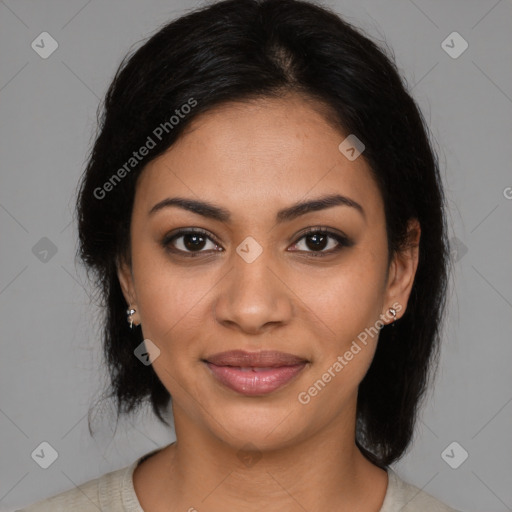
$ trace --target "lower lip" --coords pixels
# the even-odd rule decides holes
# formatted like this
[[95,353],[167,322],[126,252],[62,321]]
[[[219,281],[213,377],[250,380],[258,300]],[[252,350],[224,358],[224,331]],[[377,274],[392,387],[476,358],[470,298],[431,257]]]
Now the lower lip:
[[251,369],[248,371],[243,371],[239,368],[230,366],[218,366],[206,361],[206,364],[216,378],[223,384],[229,388],[239,393],[250,396],[266,394],[276,390],[286,384],[291,380],[305,367],[306,363],[289,366],[278,367],[257,371]]

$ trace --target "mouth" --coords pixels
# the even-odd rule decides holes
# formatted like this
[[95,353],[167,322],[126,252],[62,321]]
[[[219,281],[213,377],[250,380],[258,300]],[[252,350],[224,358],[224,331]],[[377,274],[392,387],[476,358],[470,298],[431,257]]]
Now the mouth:
[[214,378],[223,385],[232,390],[244,395],[250,396],[265,395],[283,387],[299,374],[309,362],[307,359],[291,354],[274,351],[264,351],[252,353],[238,350],[215,354],[202,360]]

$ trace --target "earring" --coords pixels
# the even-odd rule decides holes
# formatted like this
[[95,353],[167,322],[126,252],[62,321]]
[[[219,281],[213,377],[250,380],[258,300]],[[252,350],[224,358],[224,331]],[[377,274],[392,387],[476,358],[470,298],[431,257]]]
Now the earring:
[[127,320],[130,326],[130,329],[133,329],[133,314],[137,311],[131,307],[126,310],[127,318]]
[[389,308],[389,310],[388,310],[393,316],[393,322],[391,324],[392,328],[393,327],[395,326],[396,318],[396,309],[394,308]]

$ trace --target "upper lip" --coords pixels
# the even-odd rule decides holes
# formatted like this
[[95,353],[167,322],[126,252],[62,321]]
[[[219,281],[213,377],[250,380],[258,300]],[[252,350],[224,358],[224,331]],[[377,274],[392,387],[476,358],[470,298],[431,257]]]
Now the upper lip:
[[233,350],[215,354],[207,357],[203,360],[219,366],[250,367],[274,367],[291,366],[307,362],[307,360],[301,357],[292,354],[276,351],[247,352],[242,350]]

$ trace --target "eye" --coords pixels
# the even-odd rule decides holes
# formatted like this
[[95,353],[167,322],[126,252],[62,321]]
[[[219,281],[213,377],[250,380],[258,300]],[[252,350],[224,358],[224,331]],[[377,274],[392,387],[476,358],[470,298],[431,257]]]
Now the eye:
[[[305,252],[314,257],[319,257],[331,255],[338,252],[344,247],[349,247],[354,244],[348,237],[327,228],[319,227],[314,228],[308,228],[296,242],[292,246],[292,252]],[[162,241],[162,246],[166,249],[173,253],[189,257],[193,257],[202,253],[213,251],[221,252],[223,250],[220,246],[207,231],[199,228],[186,228],[166,235]]]
[[353,242],[347,237],[341,234],[322,227],[323,228],[310,228],[304,233],[292,247],[305,247],[305,249],[298,248],[298,252],[306,252],[311,254],[311,256],[318,257],[327,256],[338,252],[344,247],[349,247],[353,245]]
[[[179,230],[176,232],[166,235],[162,241],[162,244],[165,248],[174,253],[179,253],[188,256],[194,256],[194,253],[208,252],[205,248],[216,251],[220,251],[222,250],[219,246],[206,231],[198,228],[192,229],[188,228]],[[208,243],[210,243],[210,247],[208,248]]]

